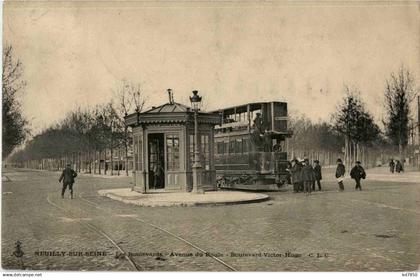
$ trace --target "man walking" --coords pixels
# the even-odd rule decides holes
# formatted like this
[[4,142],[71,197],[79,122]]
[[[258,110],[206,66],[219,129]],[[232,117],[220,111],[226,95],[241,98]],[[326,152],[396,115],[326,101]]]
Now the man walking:
[[341,158],[337,159],[337,166],[335,176],[337,180],[339,187],[340,191],[344,191],[344,182],[343,184],[345,172],[345,168],[344,163],[343,165]]
[[303,162],[302,173],[302,180],[304,184],[304,190],[306,195],[309,195],[311,192],[312,183],[314,182],[315,178],[313,169],[309,162],[309,160],[305,158]]
[[395,168],[395,164],[393,159],[391,159],[389,165],[390,171],[393,175]]
[[72,200],[73,198],[73,189],[74,179],[77,175],[77,173],[72,169],[70,164],[67,164],[66,168],[63,171],[59,179],[59,184],[62,180],[63,182],[63,186],[61,196],[62,194],[62,198],[64,198],[64,194],[67,187],[68,186],[70,191],[71,197]]
[[361,165],[361,161],[357,161],[355,166],[352,169],[350,173],[351,178],[355,180],[356,184],[355,190],[359,189],[360,191],[362,190],[360,180],[366,178],[366,174],[364,169]]
[[[322,180],[322,175],[321,168],[319,160],[315,160],[314,163],[314,168],[315,180],[317,184],[319,191],[321,191],[321,185],[320,180]],[[315,181],[313,184],[312,190],[315,191]]]

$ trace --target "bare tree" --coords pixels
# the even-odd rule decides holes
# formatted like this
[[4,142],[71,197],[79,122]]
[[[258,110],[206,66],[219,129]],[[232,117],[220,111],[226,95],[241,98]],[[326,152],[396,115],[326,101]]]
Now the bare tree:
[[23,72],[23,66],[20,60],[14,57],[13,48],[11,45],[5,45],[3,52],[2,84],[2,130],[3,138],[2,145],[3,159],[10,154],[16,146],[20,145],[25,139],[29,133],[28,124],[27,120],[23,117],[21,112],[20,103],[17,98],[17,94],[23,90],[26,84],[25,80],[22,80]]
[[332,116],[334,123],[334,129],[344,137],[344,158],[346,164],[351,164],[361,158],[361,152],[363,152],[364,146],[368,145],[375,141],[379,138],[380,131],[371,114],[366,111],[365,106],[360,97],[360,92],[355,88],[351,89],[347,86],[344,87],[345,95],[342,103],[337,109],[336,113]]
[[123,80],[117,90],[114,92],[118,101],[116,110],[118,115],[118,125],[122,130],[122,138],[121,140],[124,148],[125,154],[125,169],[127,177],[129,164],[128,156],[129,148],[132,142],[132,136],[131,131],[127,125],[125,121],[125,117],[132,112],[136,112],[140,113],[143,109],[146,103],[146,99],[139,83],[131,83],[125,80]]
[[386,134],[391,143],[398,146],[400,156],[402,157],[404,149],[408,142],[409,123],[410,111],[410,105],[417,95],[414,80],[409,70],[401,66],[397,73],[391,73],[390,79],[386,80],[385,95],[385,107],[387,114],[384,124],[386,128]]

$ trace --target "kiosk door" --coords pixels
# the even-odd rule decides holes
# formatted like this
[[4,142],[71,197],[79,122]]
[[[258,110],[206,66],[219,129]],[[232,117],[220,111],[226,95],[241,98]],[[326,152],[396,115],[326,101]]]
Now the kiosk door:
[[164,133],[159,133],[157,134],[149,134],[148,137],[149,144],[148,147],[148,155],[149,153],[148,159],[149,163],[148,167],[149,171],[149,189],[165,189],[165,176],[164,153]]

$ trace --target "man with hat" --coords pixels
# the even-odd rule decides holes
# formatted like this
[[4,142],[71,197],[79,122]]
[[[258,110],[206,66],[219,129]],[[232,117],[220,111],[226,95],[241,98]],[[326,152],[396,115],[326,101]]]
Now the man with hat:
[[361,185],[360,180],[366,178],[366,174],[364,169],[361,165],[361,161],[357,161],[355,166],[352,169],[350,173],[351,178],[355,180],[356,184],[355,190],[359,189],[361,192]]
[[77,175],[77,173],[72,169],[70,164],[67,164],[66,168],[63,171],[59,179],[59,184],[62,180],[63,182],[63,186],[61,195],[63,199],[64,198],[64,194],[67,187],[68,185],[71,195],[71,199],[73,199],[73,185],[75,180],[74,180]]
[[312,167],[307,158],[305,158],[303,162],[302,173],[302,180],[304,184],[304,190],[306,195],[309,195],[311,192],[311,186],[315,179],[315,175]]
[[395,169],[395,164],[393,159],[391,159],[389,163],[390,172],[393,174]]
[[344,182],[343,184],[345,172],[345,167],[341,159],[339,159],[341,158],[337,159],[337,166],[335,176],[337,180],[339,186],[339,190],[342,191],[344,191]]
[[[321,190],[321,185],[320,180],[322,180],[322,175],[321,168],[319,160],[315,160],[314,163],[314,168],[315,180],[317,184],[319,191]],[[312,190],[315,191],[315,181],[313,184]]]
[[297,159],[295,157],[291,162],[290,173],[291,177],[291,181],[293,185],[293,189],[295,193],[299,192],[299,187],[301,180],[301,166]]

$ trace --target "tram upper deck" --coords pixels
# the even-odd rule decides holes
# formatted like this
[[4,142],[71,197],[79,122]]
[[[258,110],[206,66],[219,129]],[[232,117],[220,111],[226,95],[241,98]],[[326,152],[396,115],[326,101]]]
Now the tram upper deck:
[[287,128],[288,117],[287,108],[287,103],[283,102],[278,102],[261,102],[251,103],[223,109],[213,112],[221,114],[221,120],[220,124],[216,126],[216,137],[224,136],[228,133],[247,134],[251,133],[255,128],[262,134],[269,134],[273,139],[278,138],[283,139],[291,136],[291,132]]

